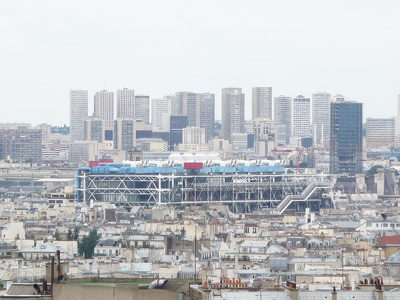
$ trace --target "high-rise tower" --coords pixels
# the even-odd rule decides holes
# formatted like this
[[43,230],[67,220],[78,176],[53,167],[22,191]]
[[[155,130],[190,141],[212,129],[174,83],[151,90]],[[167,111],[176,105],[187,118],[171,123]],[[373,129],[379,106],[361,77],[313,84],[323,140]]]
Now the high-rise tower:
[[132,118],[136,117],[135,116],[135,92],[133,89],[123,88],[125,89],[121,89],[117,90],[117,118],[127,117]]
[[289,143],[291,135],[291,126],[292,104],[292,97],[282,96],[282,95],[274,98],[274,113],[275,135],[275,140],[278,146],[283,146]]
[[88,90],[71,90],[70,93],[70,135],[71,141],[79,141],[84,140],[84,125],[83,121],[88,115]]
[[314,145],[323,145],[324,140],[329,140],[330,124],[330,100],[331,94],[322,92],[317,93],[312,95],[312,119],[313,127]]
[[237,133],[245,133],[245,124],[244,120],[245,110],[245,96],[242,92],[242,88],[223,88],[222,91],[222,105],[221,134],[223,138],[227,139],[231,139],[232,134]]
[[359,103],[351,101],[338,100],[331,103],[330,108],[330,173],[335,174],[347,174],[352,175],[362,173],[362,103]]
[[96,93],[94,97],[94,116],[103,118],[105,127],[112,128],[114,124],[114,94],[113,92],[109,92],[105,90],[100,91]]
[[307,137],[311,137],[311,112],[310,99],[300,95],[293,99],[293,108],[292,131],[292,137],[301,138]]
[[140,120],[142,120],[145,124],[149,124],[150,118],[150,97],[146,95],[135,95],[135,111],[134,118]]
[[253,87],[252,90],[252,119],[259,118],[267,118],[272,119],[272,88],[270,87]]

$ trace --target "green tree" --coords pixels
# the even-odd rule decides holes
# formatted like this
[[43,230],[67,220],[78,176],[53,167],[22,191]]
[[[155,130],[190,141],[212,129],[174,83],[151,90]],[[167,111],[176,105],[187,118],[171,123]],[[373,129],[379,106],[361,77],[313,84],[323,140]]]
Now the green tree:
[[75,227],[74,229],[73,236],[73,240],[78,241],[79,237],[79,231],[80,231],[78,227]]
[[78,241],[79,254],[84,256],[86,258],[92,258],[94,254],[94,249],[98,242],[100,238],[100,236],[97,232],[97,228],[92,228],[94,229],[90,230],[89,235],[84,237],[83,237],[81,241]]
[[71,228],[69,228],[68,231],[67,235],[67,239],[68,241],[72,241],[73,239],[73,233]]
[[377,175],[377,169],[379,168],[383,168],[383,166],[379,165],[375,165],[369,169],[366,173],[366,177],[373,177],[376,173]]
[[60,233],[59,233],[58,229],[56,229],[53,235],[53,237],[56,241],[60,241],[61,239]]

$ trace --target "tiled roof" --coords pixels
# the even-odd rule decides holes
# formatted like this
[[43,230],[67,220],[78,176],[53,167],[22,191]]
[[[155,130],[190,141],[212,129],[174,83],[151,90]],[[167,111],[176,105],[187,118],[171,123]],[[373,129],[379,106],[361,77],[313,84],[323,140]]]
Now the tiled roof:
[[379,241],[376,245],[376,246],[380,247],[378,246],[396,245],[400,245],[400,235],[395,235],[391,236],[382,236]]

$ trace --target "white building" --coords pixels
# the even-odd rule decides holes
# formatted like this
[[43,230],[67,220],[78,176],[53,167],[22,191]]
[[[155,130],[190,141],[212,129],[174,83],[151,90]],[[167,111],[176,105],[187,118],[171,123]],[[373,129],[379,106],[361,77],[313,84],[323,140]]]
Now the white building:
[[288,144],[291,136],[291,123],[292,117],[291,119],[292,111],[292,98],[282,95],[274,98],[274,122],[276,130],[276,134],[275,137],[277,146],[283,146]]
[[205,142],[205,130],[204,128],[194,127],[186,127],[188,128],[183,128],[183,135],[182,133],[183,144],[194,144],[198,145],[206,143]]
[[267,118],[272,119],[272,88],[270,87],[253,87],[252,90],[252,119],[259,118]]
[[230,139],[233,134],[244,133],[245,129],[244,126],[245,120],[245,96],[242,92],[242,88],[223,88],[222,91],[222,109],[221,107],[222,114],[221,127],[222,125],[221,132],[222,137],[226,139]]
[[135,116],[135,92],[133,89],[123,88],[125,89],[121,89],[117,90],[117,118],[128,117],[134,118]]
[[314,145],[322,145],[324,141],[329,139],[330,133],[330,100],[331,94],[323,92],[319,92],[312,95],[312,118],[314,141]]
[[254,151],[256,155],[263,156],[267,156],[269,151],[273,150],[275,145],[275,140],[273,126],[273,120],[266,118],[256,118],[253,123],[254,143]]
[[153,131],[162,132],[168,132],[170,129],[170,123],[169,125],[170,120],[172,105],[172,101],[170,97],[163,97],[165,98],[160,98],[152,99],[152,120],[151,120],[153,128]]
[[395,138],[395,118],[366,118],[366,141],[368,147],[375,147],[390,146],[394,144]]
[[142,120],[145,124],[149,124],[150,122],[150,97],[146,95],[135,95],[135,111],[134,118],[138,120]]
[[88,90],[71,90],[70,93],[70,135],[71,141],[79,141],[84,140],[84,126],[83,121],[88,115]]
[[310,99],[300,95],[293,99],[293,109],[292,132],[292,137],[298,138],[309,137],[311,136],[311,114]]
[[103,118],[105,123],[105,127],[111,128],[113,127],[114,115],[114,94],[113,92],[109,92],[105,90],[100,91],[96,93],[94,97],[94,116]]

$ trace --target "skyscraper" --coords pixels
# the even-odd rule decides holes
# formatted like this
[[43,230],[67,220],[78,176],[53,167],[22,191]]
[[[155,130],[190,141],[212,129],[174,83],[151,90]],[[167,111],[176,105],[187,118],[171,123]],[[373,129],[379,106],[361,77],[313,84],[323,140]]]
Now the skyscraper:
[[215,94],[206,93],[202,93],[204,94],[201,94],[201,104],[200,127],[204,128],[205,130],[205,138],[206,142],[207,142],[215,136]]
[[71,90],[70,93],[70,135],[71,141],[75,141],[84,140],[84,126],[83,121],[88,115],[88,90]]
[[330,173],[335,174],[347,174],[352,175],[362,173],[362,103],[353,102],[341,100],[336,101],[331,103],[330,108]]
[[152,122],[153,131],[164,132],[169,132],[170,127],[169,125],[171,113],[172,106],[172,102],[171,98],[167,97],[163,97],[165,98],[160,98],[152,99],[152,118],[151,122]]
[[366,118],[366,143],[368,147],[374,147],[393,146],[395,139],[395,117],[390,118]]
[[132,118],[117,118],[114,122],[114,140],[113,144],[115,149],[123,150],[128,151],[132,151],[136,143],[135,120]]
[[257,118],[253,120],[254,147],[254,154],[265,157],[267,156],[269,151],[270,151],[274,148],[275,140],[274,130],[273,125],[273,121],[268,118]]
[[135,114],[135,93],[133,89],[123,88],[125,89],[121,89],[117,90],[117,118],[127,117],[134,118]]
[[104,131],[103,129],[104,125],[104,121],[102,118],[98,117],[89,117],[84,120],[84,140],[88,141],[92,141],[103,142],[104,138]]
[[135,119],[142,120],[146,123],[144,124],[149,124],[150,118],[150,97],[146,95],[135,95],[135,113],[134,115]]
[[311,137],[311,112],[310,99],[300,95],[293,99],[293,109],[292,132],[292,137],[301,138],[307,137]]
[[113,127],[114,117],[114,94],[113,92],[109,92],[105,90],[100,91],[96,93],[94,97],[94,116],[103,118],[105,127],[111,128]]
[[329,139],[330,125],[330,99],[331,95],[329,93],[319,92],[312,95],[312,112],[314,144],[317,145],[322,145],[324,141]]
[[232,134],[237,133],[244,133],[245,131],[244,121],[245,109],[245,96],[242,92],[242,88],[223,88],[222,91],[222,112],[221,127],[222,125],[221,133],[222,137],[226,139],[231,139]]
[[190,92],[180,92],[182,93],[177,93],[182,100],[182,115],[184,115],[188,116],[188,126],[193,127],[200,127],[201,104],[201,94],[194,93]]
[[274,114],[275,136],[275,141],[278,146],[283,146],[288,144],[290,140],[291,134],[291,126],[292,104],[292,98],[282,95],[274,98]]
[[270,87],[253,87],[252,90],[252,119],[259,118],[267,118],[272,119],[272,88]]

